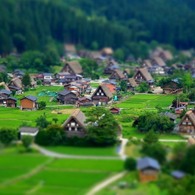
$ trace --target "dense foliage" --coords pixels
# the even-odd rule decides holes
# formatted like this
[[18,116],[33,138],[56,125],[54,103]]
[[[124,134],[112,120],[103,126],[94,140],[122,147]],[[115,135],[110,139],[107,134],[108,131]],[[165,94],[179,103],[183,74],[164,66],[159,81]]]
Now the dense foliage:
[[158,113],[150,112],[145,112],[134,121],[133,126],[135,126],[137,127],[139,131],[146,132],[153,130],[155,132],[160,132],[158,133],[167,132],[171,132],[173,130],[174,124],[168,117]]
[[88,111],[87,116],[88,116],[87,121],[89,123],[87,131],[87,138],[90,144],[90,145],[99,146],[104,146],[113,145],[117,140],[117,133],[119,129],[119,126],[117,122],[109,111],[102,107],[95,107]]
[[12,141],[16,141],[17,139],[17,134],[16,130],[4,128],[5,129],[0,129],[0,142],[5,145],[9,145]]
[[48,0],[0,0],[0,11],[1,15],[0,20],[0,54],[6,54],[12,52],[15,48],[19,52],[30,50],[47,50],[47,55],[56,57],[59,53],[59,43],[72,43],[92,49],[98,49],[108,45],[116,49],[124,49],[122,50],[117,50],[117,54],[123,60],[125,55],[134,54],[134,56],[143,56],[147,55],[148,49],[156,45],[156,42],[170,44],[180,48],[189,48],[194,47],[195,43],[194,30],[195,32],[195,26],[193,22],[195,19],[195,3],[190,0],[149,0],[145,1],[139,0],[115,0],[111,1],[105,0],[82,0],[78,1],[72,0],[60,0],[56,1]]

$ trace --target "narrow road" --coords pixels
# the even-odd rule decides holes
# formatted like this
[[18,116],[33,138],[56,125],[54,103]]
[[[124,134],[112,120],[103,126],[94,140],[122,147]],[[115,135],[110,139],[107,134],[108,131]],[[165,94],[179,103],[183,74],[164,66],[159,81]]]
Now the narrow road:
[[183,140],[171,139],[159,139],[160,142],[189,142],[187,140]]
[[107,186],[112,183],[123,177],[127,172],[128,171],[125,171],[121,172],[109,178],[108,178],[100,183],[98,184],[87,193],[87,195],[93,195]]
[[61,158],[74,159],[85,159],[90,160],[88,159],[97,160],[121,160],[121,158],[116,156],[117,157],[111,156],[89,156],[79,155],[75,155],[61,154],[56,152],[50,151],[35,144],[33,144],[32,147],[37,150],[41,153],[46,156],[57,158]]

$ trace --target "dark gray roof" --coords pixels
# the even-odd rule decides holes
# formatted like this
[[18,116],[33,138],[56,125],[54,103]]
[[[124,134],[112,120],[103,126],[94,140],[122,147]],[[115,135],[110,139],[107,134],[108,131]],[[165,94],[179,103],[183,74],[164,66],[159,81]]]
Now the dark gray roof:
[[28,95],[30,96],[27,96],[23,98],[22,99],[26,98],[32,101],[36,101],[38,99],[34,96]]
[[40,130],[38,128],[30,127],[21,127],[19,130],[19,132],[28,133],[35,133]]
[[17,99],[13,97],[8,97],[7,100],[12,100],[17,101]]
[[8,90],[2,89],[1,91],[0,89],[0,94],[5,94],[10,95],[12,92]]
[[172,170],[171,174],[174,178],[179,179],[184,177],[185,175],[185,173],[181,171],[177,170],[173,171]]
[[174,114],[169,112],[165,112],[167,113],[163,114],[173,120],[176,120],[177,119],[177,115]]
[[70,91],[65,89],[65,90],[58,92],[58,95],[63,95],[64,96],[72,92]]
[[140,158],[137,162],[137,168],[138,170],[142,170],[147,168],[151,168],[159,170],[160,168],[160,166],[157,160],[154,159],[149,157],[143,157],[145,158]]
[[50,73],[43,73],[43,76],[52,76],[54,74]]

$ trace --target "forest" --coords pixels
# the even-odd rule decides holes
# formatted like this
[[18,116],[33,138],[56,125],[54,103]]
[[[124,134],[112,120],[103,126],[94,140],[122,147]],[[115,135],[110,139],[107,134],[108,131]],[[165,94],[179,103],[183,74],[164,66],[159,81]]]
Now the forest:
[[107,0],[59,0],[55,1],[49,0],[0,0],[0,54],[4,56],[15,50],[20,53],[29,50],[34,50],[45,51],[49,48],[54,48],[62,56],[62,43],[71,43],[76,44],[78,48],[84,48],[96,50],[106,46],[109,46],[115,49],[122,49],[126,54],[131,54],[136,57],[145,57],[149,49],[154,45],[158,43],[171,45],[178,49],[186,49],[193,48],[195,44],[195,38],[194,34],[195,30],[195,2],[192,0],[122,0],[112,0],[111,2]]

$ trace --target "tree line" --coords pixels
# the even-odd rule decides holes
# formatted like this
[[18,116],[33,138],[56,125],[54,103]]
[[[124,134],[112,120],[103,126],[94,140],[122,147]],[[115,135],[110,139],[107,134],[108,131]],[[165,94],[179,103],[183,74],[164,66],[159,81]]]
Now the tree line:
[[99,49],[105,46],[110,46],[116,49],[122,49],[126,55],[132,54],[136,57],[145,57],[148,53],[149,49],[154,46],[156,42],[174,45],[175,47],[184,49],[193,47],[195,44],[195,38],[193,34],[195,27],[193,22],[195,18],[194,7],[195,3],[189,0],[149,0],[145,1],[125,0],[120,0],[120,6],[117,0],[110,1],[106,0],[102,1],[88,0],[82,0],[78,1],[70,0],[67,1],[63,0],[54,1],[50,0],[20,0],[16,1],[12,0],[0,0],[1,5],[0,10],[1,15],[0,20],[0,54],[5,55],[15,50],[21,53],[27,50],[37,50],[44,51],[51,47],[51,43],[55,46],[60,56],[62,49],[62,43],[73,43],[82,48]]

